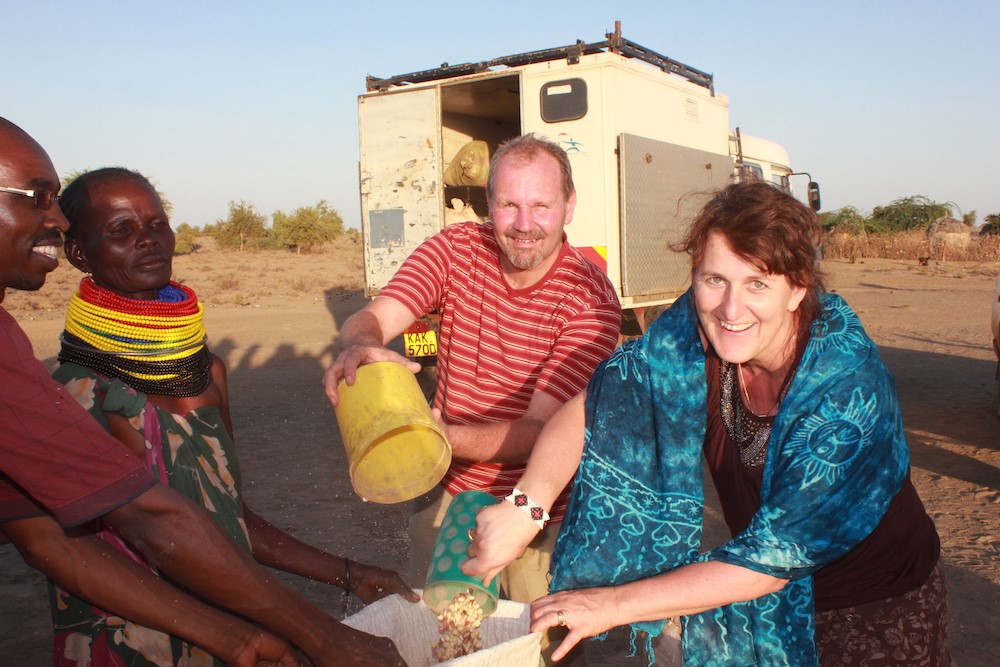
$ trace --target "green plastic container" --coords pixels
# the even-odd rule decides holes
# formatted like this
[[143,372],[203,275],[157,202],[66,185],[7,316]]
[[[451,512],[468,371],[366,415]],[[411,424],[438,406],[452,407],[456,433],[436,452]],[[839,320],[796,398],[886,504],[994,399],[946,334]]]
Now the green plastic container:
[[423,594],[424,604],[438,614],[442,613],[457,595],[471,590],[486,617],[496,610],[499,593],[499,577],[494,577],[489,586],[484,586],[482,577],[471,577],[461,572],[461,565],[468,560],[467,550],[470,544],[468,532],[476,526],[476,514],[484,507],[498,503],[494,496],[482,491],[467,491],[458,494],[453,498],[442,523],[435,546]]

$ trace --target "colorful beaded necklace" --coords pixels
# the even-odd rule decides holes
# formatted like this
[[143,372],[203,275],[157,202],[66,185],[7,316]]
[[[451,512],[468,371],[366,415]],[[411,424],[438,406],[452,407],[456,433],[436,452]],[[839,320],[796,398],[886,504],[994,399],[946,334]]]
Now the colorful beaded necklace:
[[203,322],[203,308],[192,289],[172,281],[158,291],[157,298],[152,300],[130,299],[101,288],[88,276],[81,281],[80,288],[71,299],[61,340],[60,362],[74,362],[123,381],[130,386],[148,394],[176,396],[195,396],[206,390],[211,380],[211,357],[205,344],[206,334]]

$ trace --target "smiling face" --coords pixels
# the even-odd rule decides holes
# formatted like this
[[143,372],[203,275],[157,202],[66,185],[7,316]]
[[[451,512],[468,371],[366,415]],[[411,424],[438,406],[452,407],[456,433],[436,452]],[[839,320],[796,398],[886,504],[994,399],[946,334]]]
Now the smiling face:
[[149,184],[137,178],[119,177],[86,184],[86,201],[73,217],[73,228],[66,242],[66,254],[72,264],[82,271],[91,273],[97,285],[123,296],[135,299],[155,299],[159,289],[165,286],[171,278],[175,238],[160,198]]
[[730,363],[748,364],[766,370],[777,370],[794,355],[794,337],[797,325],[796,312],[806,293],[805,288],[793,286],[784,275],[769,274],[734,253],[725,238],[716,231],[709,238],[700,264],[693,273],[694,298],[699,319],[706,337],[719,356]]
[[[59,208],[54,202],[48,211],[36,208],[33,198],[10,193],[0,193],[0,302],[7,288],[26,290],[37,290],[44,284],[46,277],[58,264],[56,257],[58,249],[62,244],[62,233],[69,227]],[[49,158],[43,149],[24,132],[5,122],[0,122],[0,185],[27,190],[41,189],[56,193],[60,190],[59,179]]]
[[559,164],[555,158],[545,152],[538,152],[533,155],[509,154],[496,165],[490,211],[497,241],[502,252],[501,265],[507,278],[520,285],[530,285],[542,278],[555,261],[562,243],[564,226],[571,222],[576,199],[575,191],[567,198],[562,189],[562,177]]

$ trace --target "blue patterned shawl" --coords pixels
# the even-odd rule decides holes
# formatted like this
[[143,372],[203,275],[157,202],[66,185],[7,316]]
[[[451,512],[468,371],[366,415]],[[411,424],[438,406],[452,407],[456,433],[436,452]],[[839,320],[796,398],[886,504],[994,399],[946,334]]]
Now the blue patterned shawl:
[[[643,338],[621,347],[597,369],[587,389],[585,447],[553,558],[552,591],[626,583],[655,575],[695,560],[718,560],[790,580],[782,591],[684,618],[684,665],[816,665],[811,573],[844,555],[874,529],[907,476],[909,460],[894,382],[854,312],[836,294],[822,296],[823,313],[811,327],[810,341],[773,425],[763,476],[760,507],[747,529],[725,544],[699,556],[703,501],[701,452],[706,429],[706,394],[705,358],[690,290],[659,318]],[[632,625],[654,637],[663,629],[661,621]]]

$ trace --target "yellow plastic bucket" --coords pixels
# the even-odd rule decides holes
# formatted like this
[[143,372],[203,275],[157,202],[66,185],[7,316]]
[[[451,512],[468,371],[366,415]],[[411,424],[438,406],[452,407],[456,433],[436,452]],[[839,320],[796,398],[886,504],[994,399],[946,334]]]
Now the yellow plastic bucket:
[[356,493],[364,499],[386,504],[410,500],[430,490],[441,480],[451,463],[451,448],[438,424],[434,421],[431,411],[413,373],[401,364],[393,362],[377,362],[358,367],[355,383],[349,386],[342,380],[338,386],[339,404],[335,411],[349,463],[350,477]]

